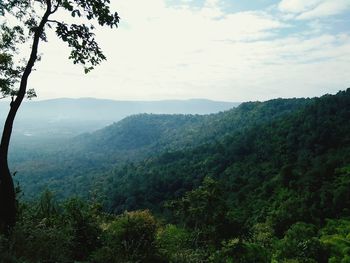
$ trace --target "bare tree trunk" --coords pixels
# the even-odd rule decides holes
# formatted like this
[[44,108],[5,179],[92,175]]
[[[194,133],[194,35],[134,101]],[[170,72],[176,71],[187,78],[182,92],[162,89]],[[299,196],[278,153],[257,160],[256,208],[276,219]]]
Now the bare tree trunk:
[[18,110],[26,94],[28,79],[30,74],[37,59],[38,47],[40,40],[40,38],[43,33],[45,25],[46,24],[51,13],[51,0],[47,0],[47,9],[35,31],[30,57],[22,76],[20,84],[20,87],[15,100],[12,99],[10,106],[10,110],[7,116],[2,135],[0,147],[0,230],[5,228],[11,228],[16,223],[16,200],[13,180],[8,165],[8,153],[14,120]]

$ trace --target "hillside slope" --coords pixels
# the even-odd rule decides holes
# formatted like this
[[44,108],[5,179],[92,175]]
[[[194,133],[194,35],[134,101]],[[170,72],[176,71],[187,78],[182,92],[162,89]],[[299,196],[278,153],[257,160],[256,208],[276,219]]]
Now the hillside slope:
[[[130,164],[114,170],[105,175],[102,189],[106,189],[105,196],[109,209],[116,212],[144,208],[148,208],[162,213],[165,201],[179,198],[186,192],[199,186],[205,176],[209,176],[223,184],[222,196],[226,199],[232,213],[240,220],[248,225],[260,222],[270,221],[277,235],[281,236],[291,225],[299,221],[322,225],[326,218],[334,218],[350,216],[350,195],[348,190],[350,186],[350,89],[333,96],[328,95],[308,101],[304,106],[289,113],[260,123],[252,123],[243,129],[237,130],[227,134],[216,141],[201,145],[192,149],[169,152],[154,158],[150,158],[138,164]],[[271,110],[275,107],[270,103]]]
[[88,194],[93,182],[98,181],[99,175],[116,166],[122,165],[126,162],[133,162],[157,156],[163,152],[169,152],[189,149],[216,141],[223,137],[236,131],[241,131],[252,125],[264,123],[288,114],[308,103],[307,99],[294,99],[286,100],[278,99],[265,102],[250,102],[228,111],[207,115],[168,115],[142,114],[128,117],[119,122],[91,134],[87,133],[61,142],[53,147],[46,146],[44,150],[33,151],[13,149],[10,160],[12,169],[19,172],[17,177],[23,187],[25,195],[34,196],[42,191],[45,187],[49,187],[59,192],[62,197],[73,194]]

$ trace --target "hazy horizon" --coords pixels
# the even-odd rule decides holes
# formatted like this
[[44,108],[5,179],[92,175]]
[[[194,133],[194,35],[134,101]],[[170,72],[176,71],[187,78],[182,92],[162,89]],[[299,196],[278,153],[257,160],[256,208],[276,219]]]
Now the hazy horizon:
[[[130,116],[144,113],[153,114],[166,114],[205,115],[229,110],[239,105],[239,102],[227,102],[197,99],[191,100],[171,100],[149,101],[127,101],[109,100],[90,98],[75,99],[65,98],[61,98],[23,103],[19,110],[14,129],[14,133],[15,137],[19,135],[28,138],[33,136],[38,137],[62,137],[75,135],[86,132],[90,132],[99,129]],[[10,105],[5,102],[0,102],[0,120],[4,120]]]
[[[198,97],[178,99],[174,98],[174,99],[169,98],[167,99],[156,99],[152,100],[134,99],[123,99],[103,97],[60,97],[44,98],[38,97],[30,99],[26,99],[23,101],[24,103],[28,102],[31,103],[47,101],[58,100],[89,100],[87,99],[96,100],[102,100],[118,102],[160,102],[165,101],[163,102],[170,101],[196,101],[194,100],[203,101],[215,102],[230,103],[241,103],[254,101],[258,101],[262,102],[275,99],[282,99],[305,98],[311,98],[320,97],[327,94],[334,95],[339,92],[347,90],[350,86],[345,88],[344,89],[340,89],[332,91],[333,92],[328,92],[313,96],[284,97],[283,96],[277,97],[273,97],[263,100],[258,100],[250,99],[243,101],[218,100],[207,98],[202,98]],[[11,99],[8,97],[0,99],[0,103],[4,102],[8,103]]]

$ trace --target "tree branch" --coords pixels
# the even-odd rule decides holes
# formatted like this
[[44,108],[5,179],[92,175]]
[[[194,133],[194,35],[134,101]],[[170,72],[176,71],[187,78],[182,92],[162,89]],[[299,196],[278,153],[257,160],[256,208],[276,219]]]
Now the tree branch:
[[47,22],[60,24],[62,23],[56,20],[47,20]]
[[58,9],[61,3],[61,1],[57,1],[57,3],[53,10],[50,12],[50,14],[54,14]]

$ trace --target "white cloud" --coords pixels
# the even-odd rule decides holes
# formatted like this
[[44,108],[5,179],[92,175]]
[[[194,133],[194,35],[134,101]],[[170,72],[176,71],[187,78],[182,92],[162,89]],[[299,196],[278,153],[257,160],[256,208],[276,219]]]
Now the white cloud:
[[297,14],[297,19],[304,20],[312,19],[340,14],[350,9],[350,0],[282,0],[278,6],[280,11],[287,13]]
[[309,10],[314,7],[318,4],[324,0],[282,0],[279,4],[279,6],[278,6],[281,11],[291,13],[300,13]]
[[298,16],[297,19],[304,20],[313,19],[317,18],[330,16],[339,14],[345,12],[346,10],[350,10],[350,0],[334,0],[330,1],[325,1],[321,3],[311,10],[303,13]]

